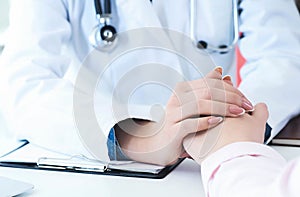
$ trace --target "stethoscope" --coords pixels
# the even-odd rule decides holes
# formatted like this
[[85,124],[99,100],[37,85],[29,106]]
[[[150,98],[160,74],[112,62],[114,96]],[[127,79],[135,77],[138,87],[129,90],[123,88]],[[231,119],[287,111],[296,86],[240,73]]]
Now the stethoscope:
[[[89,38],[90,42],[95,49],[102,51],[109,47],[117,42],[117,32],[115,27],[111,23],[112,16],[111,11],[111,0],[104,0],[104,5],[103,7],[100,0],[94,0],[96,14],[96,18],[98,23],[91,33]],[[217,53],[224,54],[229,52],[234,49],[237,43],[239,38],[238,21],[238,7],[237,0],[232,0],[233,20],[233,37],[231,43],[227,44],[222,44],[218,46],[214,46],[203,40],[197,40],[195,36],[195,31],[197,12],[196,10],[197,6],[197,0],[190,0],[190,38],[194,41],[196,46],[200,49],[205,50],[210,53]]]
[[110,25],[112,16],[111,11],[111,0],[104,0],[104,7],[102,7],[101,0],[94,0],[94,4],[96,13],[96,18],[98,23],[97,25],[92,31],[89,38],[90,42],[94,48],[95,48],[101,51],[110,46],[116,42],[117,34],[116,28],[112,25],[111,24]]

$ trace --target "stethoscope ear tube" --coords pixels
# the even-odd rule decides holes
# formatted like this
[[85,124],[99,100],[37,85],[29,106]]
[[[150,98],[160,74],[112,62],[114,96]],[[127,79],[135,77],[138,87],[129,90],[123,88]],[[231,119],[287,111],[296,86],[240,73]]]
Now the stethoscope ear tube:
[[234,32],[233,38],[231,43],[227,45],[223,44],[218,46],[214,46],[203,40],[199,40],[198,42],[195,36],[195,25],[197,14],[196,10],[197,6],[197,0],[191,0],[190,9],[190,36],[191,38],[195,43],[198,49],[206,50],[207,52],[212,53],[216,53],[225,54],[229,52],[234,49],[236,44],[237,44],[239,38],[238,19],[238,5],[237,0],[232,0],[233,20],[233,24],[234,28],[233,32]]
[[106,14],[111,14],[111,0],[105,0],[104,3],[104,12],[101,5],[101,0],[94,0],[94,3],[96,15],[98,15],[102,16],[103,14],[108,15]]
[[103,14],[102,10],[102,6],[101,5],[100,0],[94,0],[94,3],[96,15],[102,15]]
[[215,47],[202,40],[201,40],[196,43],[197,48],[200,49],[205,50],[211,53],[216,53],[216,52],[221,54],[225,54],[229,52],[234,49],[235,45],[236,44],[228,45],[230,46],[225,45],[221,45],[217,47]]
[[[101,5],[101,0],[94,0],[96,16],[98,21],[98,25],[93,29],[89,38],[90,42],[92,46],[101,51],[103,47],[110,46],[115,42],[116,42],[117,32],[114,26],[110,25],[111,17],[111,0],[104,0],[104,11]],[[197,14],[196,9],[197,11],[197,0],[190,0],[190,37],[195,43],[198,49],[206,50],[207,52],[212,53],[226,54],[227,53],[234,49],[237,43],[239,38],[238,21],[238,5],[237,0],[232,0],[233,20],[233,37],[232,42],[228,44],[224,44],[217,46],[212,45],[207,42],[208,41],[200,40],[197,41],[195,34],[195,25]]]

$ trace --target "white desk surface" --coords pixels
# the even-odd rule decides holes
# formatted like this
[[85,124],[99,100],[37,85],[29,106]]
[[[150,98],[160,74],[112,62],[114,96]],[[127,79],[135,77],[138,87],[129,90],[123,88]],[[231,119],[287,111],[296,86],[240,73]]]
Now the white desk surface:
[[[200,168],[197,164],[190,160],[186,160],[165,178],[156,180],[152,179],[132,178],[84,174],[72,173],[56,172],[52,171],[20,169],[1,167],[0,170],[0,175],[14,179],[32,183],[35,187],[33,191],[22,195],[19,197],[25,197],[70,196],[74,197],[89,196],[114,197],[124,196],[137,197],[155,197],[166,196],[181,197],[185,196],[192,197],[198,197],[205,196],[203,191],[200,173]],[[300,155],[300,147],[284,147],[274,146],[275,149],[280,152],[283,156],[289,160],[294,158]]]

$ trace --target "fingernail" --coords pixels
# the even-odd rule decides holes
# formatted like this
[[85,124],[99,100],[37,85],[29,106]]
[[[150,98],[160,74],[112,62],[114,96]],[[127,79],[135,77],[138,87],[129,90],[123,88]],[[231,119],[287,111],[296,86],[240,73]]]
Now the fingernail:
[[239,116],[244,114],[245,113],[245,109],[242,108],[234,105],[233,105],[229,107],[229,112],[231,113]]
[[251,114],[252,114],[253,111],[254,113],[255,108],[253,107],[254,108],[250,110],[246,110],[246,113]]
[[223,80],[232,81],[231,76],[227,75],[223,77]]
[[247,103],[253,107],[252,103],[245,97],[243,97],[243,101],[247,102]]
[[254,106],[251,110],[246,110],[246,112],[254,112],[255,110]]
[[211,125],[214,125],[219,123],[223,121],[223,117],[210,117],[212,118],[208,119],[208,123]]
[[253,110],[253,105],[247,100],[243,98],[242,103],[242,107],[246,110]]
[[223,73],[223,68],[219,66],[214,69],[214,70],[218,72],[222,75]]
[[228,75],[227,75],[223,77],[223,81],[224,81],[229,84],[233,86],[232,80],[230,76]]

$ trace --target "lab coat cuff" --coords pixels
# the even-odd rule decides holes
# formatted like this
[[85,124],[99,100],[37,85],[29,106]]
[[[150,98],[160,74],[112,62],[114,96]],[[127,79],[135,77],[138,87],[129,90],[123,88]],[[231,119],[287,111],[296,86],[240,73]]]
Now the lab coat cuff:
[[[115,111],[117,112],[112,111],[105,116],[105,118],[98,116],[98,122],[100,126],[101,129],[106,137],[108,137],[111,130],[115,125],[124,120],[129,119],[139,119],[153,121],[158,121],[158,118],[157,118],[151,114],[151,107],[153,106],[143,105],[128,105],[127,109],[129,110],[127,111]],[[101,112],[98,113],[101,114]]]
[[130,160],[123,152],[118,142],[116,137],[114,128],[113,127],[110,131],[107,142],[108,153],[110,160],[119,161],[126,161]]
[[201,163],[201,167],[202,179],[204,187],[205,192],[207,193],[210,180],[214,177],[222,165],[222,164],[232,160],[236,158],[244,157],[257,157],[262,156],[278,160],[285,162],[285,159],[278,153],[270,147],[262,144],[251,142],[236,142],[238,143],[233,143],[222,148],[217,151],[209,156]]

